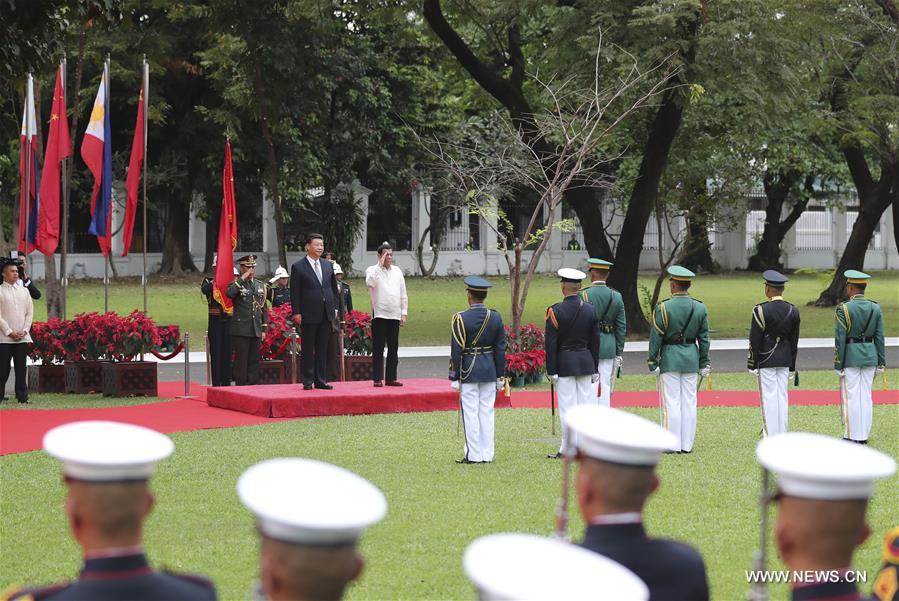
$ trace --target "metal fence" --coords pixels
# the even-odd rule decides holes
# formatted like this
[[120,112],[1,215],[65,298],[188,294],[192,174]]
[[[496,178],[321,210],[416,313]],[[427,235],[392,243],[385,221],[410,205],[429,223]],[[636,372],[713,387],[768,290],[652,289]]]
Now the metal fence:
[[[883,250],[884,246],[884,241],[881,229],[881,222],[878,221],[876,228],[868,247],[869,250]],[[849,208],[846,213],[846,239],[848,240],[859,214],[858,209]]]
[[833,224],[831,211],[824,207],[808,207],[799,218],[794,226],[796,230],[796,250],[831,250],[833,246]]

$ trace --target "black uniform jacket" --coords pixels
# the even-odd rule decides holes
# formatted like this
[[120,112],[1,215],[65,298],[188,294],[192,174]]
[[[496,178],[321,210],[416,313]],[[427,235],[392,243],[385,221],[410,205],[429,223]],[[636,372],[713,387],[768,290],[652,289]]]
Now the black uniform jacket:
[[778,298],[757,304],[753,309],[749,340],[750,346],[747,368],[752,369],[782,367],[789,367],[791,371],[795,371],[796,360],[800,328],[800,317],[798,309],[790,303]]
[[598,323],[594,307],[591,303],[585,301],[578,295],[571,295],[547,309],[545,332],[546,374],[563,377],[592,375],[596,373],[599,359],[599,346]]
[[618,562],[633,572],[646,583],[650,592],[650,601],[705,601],[709,599],[709,590],[705,567],[701,556],[693,547],[676,541],[648,538],[641,522],[617,524],[590,525],[587,529],[585,538],[581,546]]

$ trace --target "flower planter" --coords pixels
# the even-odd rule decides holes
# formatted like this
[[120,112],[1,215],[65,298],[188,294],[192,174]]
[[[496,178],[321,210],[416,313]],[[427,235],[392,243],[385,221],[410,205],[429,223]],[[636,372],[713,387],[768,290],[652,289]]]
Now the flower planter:
[[132,362],[105,362],[102,367],[103,395],[119,397],[126,396],[157,396],[157,362],[134,361]]
[[54,364],[49,365],[29,365],[27,369],[27,379],[29,391],[33,393],[60,393],[66,391],[66,384],[65,369],[64,365]]
[[344,362],[345,376],[347,381],[364,381],[373,379],[372,356],[344,356]]
[[258,384],[283,384],[289,382],[288,373],[290,368],[285,365],[285,361],[281,360],[265,360],[260,363]]
[[103,388],[103,366],[110,362],[104,361],[75,361],[71,362],[67,361],[64,365],[65,373],[65,392],[81,394],[100,392]]
[[522,375],[517,374],[512,376],[512,386],[516,388],[520,388],[524,387],[526,383],[526,379],[525,375],[521,374]]

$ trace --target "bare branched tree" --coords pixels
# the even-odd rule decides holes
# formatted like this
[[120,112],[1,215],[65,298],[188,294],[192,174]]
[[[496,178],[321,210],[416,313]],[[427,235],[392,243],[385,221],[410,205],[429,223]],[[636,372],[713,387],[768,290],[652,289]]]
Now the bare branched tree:
[[[608,152],[613,134],[632,114],[651,103],[660,94],[672,88],[676,69],[669,58],[643,71],[634,57],[617,47],[606,49],[599,31],[592,81],[583,82],[574,77],[561,78],[556,75],[545,79],[533,74],[532,79],[544,93],[543,109],[529,120],[537,131],[519,132],[510,118],[499,112],[492,114],[485,135],[473,135],[464,128],[451,139],[419,139],[431,157],[436,186],[446,193],[454,193],[467,212],[479,214],[497,235],[499,252],[505,258],[511,280],[512,329],[516,332],[520,326],[530,286],[554,228],[570,230],[573,223],[556,221],[555,213],[566,191],[579,187],[610,188],[615,184],[605,175],[613,170],[604,167],[621,158]],[[536,197],[537,201],[523,230],[517,232],[501,208],[501,201],[514,199],[523,192]],[[607,78],[601,69],[609,51],[625,53],[632,66],[624,77]],[[542,145],[529,144],[527,140],[554,140],[552,154]],[[529,260],[525,266],[525,249],[533,249]]]

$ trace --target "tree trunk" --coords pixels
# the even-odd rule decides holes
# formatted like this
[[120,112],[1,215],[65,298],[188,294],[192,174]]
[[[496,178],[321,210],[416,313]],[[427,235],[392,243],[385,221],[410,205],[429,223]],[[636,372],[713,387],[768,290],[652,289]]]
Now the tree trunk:
[[808,198],[798,200],[794,205],[791,213],[784,222],[780,222],[784,204],[785,204],[793,187],[799,179],[799,173],[792,170],[786,172],[766,173],[763,183],[766,198],[765,219],[762,235],[756,247],[755,253],[749,258],[748,269],[754,271],[763,271],[769,269],[782,269],[783,265],[780,260],[781,250],[781,245],[786,234],[807,206]]
[[600,202],[597,198],[598,190],[594,188],[577,187],[566,190],[564,197],[576,213],[582,229],[586,251],[590,257],[610,260],[614,257],[605,231],[605,225],[603,221]]
[[694,271],[710,273],[715,271],[715,265],[710,251],[711,247],[708,232],[708,218],[706,213],[700,210],[696,210],[687,214],[687,225],[686,242],[679,263],[685,267]]
[[647,333],[649,324],[642,312],[637,287],[637,277],[646,226],[656,204],[659,184],[666,165],[671,146],[681,123],[684,106],[679,102],[675,91],[667,91],[652,123],[635,184],[630,197],[615,256],[615,265],[607,282],[622,294],[627,318],[628,333]]
[[190,204],[192,195],[193,165],[189,164],[186,176],[181,186],[174,189],[180,192],[180,198],[177,193],[169,195],[168,202],[165,235],[163,243],[163,255],[159,273],[163,274],[180,275],[197,271],[189,251],[189,236]]
[[517,334],[520,328],[523,309],[520,299],[521,270],[522,254],[522,244],[516,240],[513,250],[514,254],[514,258],[510,260],[507,254],[507,262],[509,269],[511,282],[511,305],[512,317],[511,330],[513,334]]

